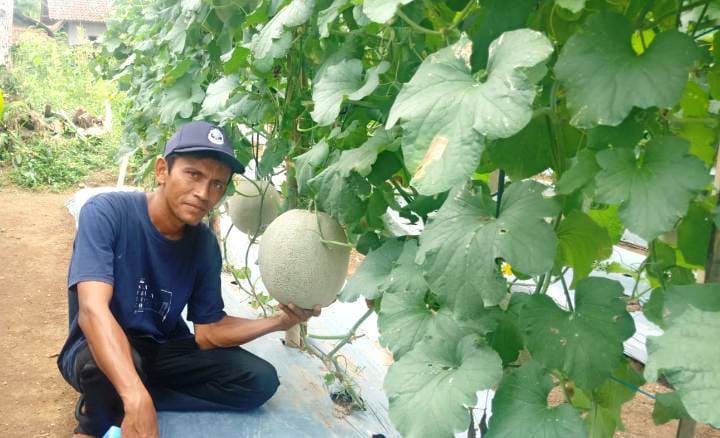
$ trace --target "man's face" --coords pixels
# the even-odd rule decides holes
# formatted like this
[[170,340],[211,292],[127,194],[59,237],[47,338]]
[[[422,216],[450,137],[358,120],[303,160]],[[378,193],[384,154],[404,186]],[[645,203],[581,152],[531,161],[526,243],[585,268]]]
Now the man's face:
[[226,190],[227,184],[231,175],[231,169],[226,163],[210,158],[197,158],[179,155],[175,158],[171,172],[168,172],[166,163],[159,163],[157,170],[158,182],[164,185],[164,193],[169,207],[173,215],[183,224],[197,225],[222,198]]

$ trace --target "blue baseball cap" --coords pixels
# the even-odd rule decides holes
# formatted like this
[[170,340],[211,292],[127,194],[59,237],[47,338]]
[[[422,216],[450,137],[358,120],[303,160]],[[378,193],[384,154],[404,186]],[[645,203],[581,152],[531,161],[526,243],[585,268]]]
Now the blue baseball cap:
[[166,144],[164,154],[165,158],[174,153],[181,154],[191,152],[215,152],[220,160],[228,164],[234,173],[244,173],[245,169],[244,165],[235,157],[234,150],[223,130],[219,127],[204,121],[191,121],[177,130]]

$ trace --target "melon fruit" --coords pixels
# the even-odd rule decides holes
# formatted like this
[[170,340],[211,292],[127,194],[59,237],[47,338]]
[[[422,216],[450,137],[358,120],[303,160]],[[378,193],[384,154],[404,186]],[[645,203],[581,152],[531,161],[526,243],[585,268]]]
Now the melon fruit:
[[272,297],[282,304],[292,303],[304,309],[311,309],[316,303],[324,307],[333,302],[342,287],[347,276],[350,248],[334,244],[320,242],[322,240],[346,243],[347,239],[344,230],[335,220],[325,213],[314,213],[306,210],[294,209],[282,214],[269,225],[261,239],[259,251],[259,267],[263,283]]
[[268,181],[251,181],[243,179],[235,182],[235,189],[236,193],[227,200],[228,208],[228,213],[231,218],[233,225],[244,233],[250,235],[259,235],[280,213],[282,200],[279,194]]

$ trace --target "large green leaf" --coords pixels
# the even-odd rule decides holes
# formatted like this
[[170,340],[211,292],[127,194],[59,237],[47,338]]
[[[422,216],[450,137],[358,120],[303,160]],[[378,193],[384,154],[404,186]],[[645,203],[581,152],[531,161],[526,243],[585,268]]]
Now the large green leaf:
[[573,278],[571,287],[575,287],[578,281],[587,276],[591,271],[594,262],[607,259],[612,254],[612,245],[608,232],[587,215],[574,209],[560,223],[557,229],[558,243],[558,258],[562,265],[570,266],[573,270]]
[[413,239],[405,242],[402,253],[392,271],[386,278],[382,288],[384,292],[380,314],[378,318],[378,327],[381,337],[381,343],[389,348],[396,360],[409,351],[433,329],[432,324],[452,324],[452,317],[445,311],[437,312],[429,307],[426,301],[426,297],[429,292],[429,286],[422,276],[421,267],[414,262],[418,250],[417,241]]
[[480,305],[490,306],[498,304],[506,294],[506,284],[496,265],[496,258],[502,258],[519,271],[529,274],[539,274],[552,268],[557,242],[553,229],[544,219],[557,214],[558,207],[555,202],[542,196],[544,186],[532,181],[523,181],[511,185],[505,192],[502,202],[499,217],[495,219],[496,205],[483,188],[464,185],[453,190],[433,221],[426,227],[420,238],[421,244],[417,259],[424,267],[426,276],[433,291],[447,298],[457,311],[468,310]]
[[452,437],[454,433],[466,430],[469,423],[468,406],[474,406],[477,402],[476,391],[492,388],[502,377],[501,361],[497,353],[477,339],[477,335],[458,336],[456,332],[443,337],[426,339],[391,366],[385,379],[384,388],[389,400],[390,418],[398,430],[407,438],[426,437],[440,438]]
[[593,179],[600,169],[597,163],[595,152],[589,149],[583,149],[578,154],[571,168],[562,175],[556,186],[558,193],[566,195],[587,186]]
[[365,0],[363,3],[363,7],[362,12],[373,21],[379,23],[385,23],[393,17],[400,6],[408,4],[415,0]]
[[686,262],[704,267],[707,255],[713,228],[713,222],[711,212],[699,203],[693,203],[690,207],[686,216],[681,222],[677,229],[677,245]]
[[371,138],[358,148],[343,151],[337,161],[324,169],[319,174],[308,181],[309,186],[316,191],[316,200],[321,208],[344,224],[349,225],[355,224],[364,214],[368,196],[370,192],[370,185],[364,177],[370,173],[372,166],[380,153],[386,150],[395,150],[397,147],[394,136],[394,132],[380,129]]
[[362,62],[358,59],[348,59],[327,67],[314,84],[312,98],[315,106],[311,114],[314,121],[323,126],[332,124],[340,113],[342,102],[345,97],[352,101],[360,100],[372,93],[379,84],[379,75],[385,72],[391,64],[383,61],[376,66],[368,69],[363,82],[362,74],[363,70]]
[[269,62],[276,58],[284,56],[291,45],[291,34],[287,29],[302,25],[311,17],[315,6],[315,0],[294,0],[277,13],[270,21],[265,24],[260,32],[254,36],[250,44],[250,48],[256,60],[260,60],[264,63]]
[[634,390],[625,385],[629,384],[638,387],[645,383],[644,379],[635,371],[627,359],[613,372],[612,377],[589,393],[578,387],[574,387],[573,405],[587,411],[584,420],[588,430],[588,438],[612,438],[618,429],[622,430],[623,426],[621,418],[621,411],[623,404],[633,399],[636,394]]
[[636,158],[632,149],[603,150],[597,153],[597,161],[602,169],[596,176],[596,199],[600,202],[611,204],[620,204],[619,214],[627,228],[648,241],[673,228],[674,224],[684,215],[694,194],[710,182],[710,176],[699,159],[687,154],[687,141],[674,137],[663,137],[653,140],[647,144],[643,156]]
[[368,299],[374,299],[380,297],[382,293],[380,288],[392,270],[395,262],[401,254],[403,247],[403,242],[395,239],[390,239],[384,243],[378,248],[370,252],[346,284],[339,295],[340,302],[353,302],[362,296]]
[[319,12],[317,22],[318,27],[321,38],[327,38],[329,35],[329,27],[337,18],[343,10],[351,6],[352,6],[351,0],[334,0],[332,4],[325,9]]
[[652,414],[652,417],[655,424],[664,424],[674,419],[689,418],[689,416],[680,398],[676,392],[671,392],[669,393],[660,393],[656,394],[656,399]]
[[620,15],[601,11],[589,17],[583,29],[570,38],[563,48],[555,68],[555,74],[567,89],[567,102],[572,114],[572,124],[586,129],[598,125],[618,125],[630,112],[632,108],[671,107],[680,99],[691,67],[698,54],[698,50],[691,37],[673,30],[660,33],[642,55],[636,55],[631,45],[632,26],[628,19]]
[[199,85],[190,76],[186,76],[173,84],[173,86],[164,93],[160,103],[160,119],[163,124],[172,124],[178,116],[185,119],[190,117],[193,113],[194,105],[202,102],[205,94]]
[[486,438],[570,438],[587,436],[586,429],[580,416],[572,406],[566,403],[553,407],[548,407],[547,398],[554,385],[551,378],[542,368],[539,364],[531,360],[504,377],[501,382],[492,402],[493,414],[490,420]]
[[539,173],[552,166],[552,138],[545,117],[535,117],[528,125],[515,135],[509,138],[496,140],[488,145],[489,156],[493,163],[504,170],[511,180],[516,181],[530,177]]
[[225,76],[210,84],[207,88],[205,98],[202,104],[201,116],[210,115],[218,112],[224,108],[229,98],[230,94],[234,91],[238,84],[239,79],[237,75],[232,75],[228,76]]
[[484,68],[488,60],[488,49],[492,41],[504,32],[526,27],[528,17],[537,7],[537,0],[516,0],[509,2],[502,0],[484,0],[481,7],[473,13],[462,23],[462,29],[466,31],[473,43],[473,53],[471,59],[471,63],[473,71]]
[[447,190],[470,177],[479,163],[485,144],[485,138],[494,139],[510,137],[522,129],[531,120],[533,103],[536,93],[535,83],[544,73],[544,63],[553,50],[551,42],[541,33],[527,29],[505,32],[491,44],[486,81],[480,82],[471,75],[470,60],[473,44],[463,35],[458,42],[431,55],[425,59],[409,83],[404,85],[389,113],[387,126],[392,128],[400,119],[404,130],[403,151],[406,165],[413,175],[412,184],[423,194],[433,194]]
[[312,147],[311,149],[295,158],[296,173],[296,177],[299,193],[304,194],[307,192],[308,185],[308,181],[314,177],[317,170],[325,161],[328,157],[329,153],[329,144],[323,139]]
[[596,277],[588,277],[578,283],[575,293],[575,303],[574,312],[568,312],[559,308],[551,298],[546,295],[533,295],[521,310],[521,321],[524,325],[528,348],[534,359],[549,368],[561,370],[582,388],[592,389],[602,383],[620,363],[623,357],[623,342],[633,334],[635,330],[633,319],[625,309],[625,303],[620,298],[623,293],[623,287],[617,281]]
[[662,309],[663,322],[666,329],[663,335],[656,337],[649,337],[647,341],[648,357],[645,370],[645,376],[648,380],[655,381],[662,375],[675,389],[690,416],[696,420],[720,428],[720,411],[717,407],[717,402],[720,398],[720,350],[715,342],[720,336],[720,285],[715,283],[701,285],[673,286],[665,290]]

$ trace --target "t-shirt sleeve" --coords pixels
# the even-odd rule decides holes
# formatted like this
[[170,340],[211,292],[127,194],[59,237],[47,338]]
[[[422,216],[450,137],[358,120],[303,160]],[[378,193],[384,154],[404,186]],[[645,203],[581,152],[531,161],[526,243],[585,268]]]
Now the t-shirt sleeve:
[[204,246],[205,250],[201,252],[198,275],[195,286],[191,295],[188,305],[188,320],[198,324],[208,324],[216,322],[222,319],[226,314],[224,311],[224,304],[221,293],[221,281],[220,277],[222,265],[222,258],[216,238],[209,231],[204,235],[205,242]]
[[117,218],[114,217],[112,207],[108,200],[92,198],[80,209],[78,227],[75,239],[68,277],[68,287],[73,288],[81,281],[101,281],[112,285],[114,281],[114,245],[117,229]]

